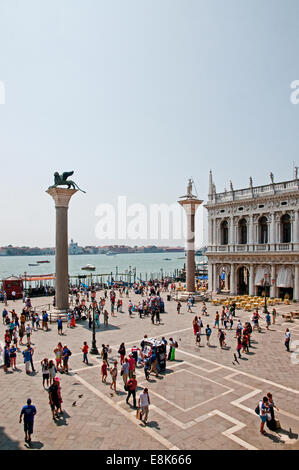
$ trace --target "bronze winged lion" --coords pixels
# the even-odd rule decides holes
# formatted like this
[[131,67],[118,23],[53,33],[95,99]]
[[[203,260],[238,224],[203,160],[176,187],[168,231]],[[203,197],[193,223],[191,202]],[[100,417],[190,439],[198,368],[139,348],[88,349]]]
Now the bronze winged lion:
[[54,188],[58,186],[62,186],[66,185],[70,190],[70,188],[77,189],[82,192],[85,193],[85,191],[84,191],[78,187],[78,186],[75,182],[71,180],[67,180],[68,177],[73,175],[74,171],[70,171],[72,172],[63,172],[61,175],[57,172],[54,173],[54,185],[52,186],[50,186],[50,188]]

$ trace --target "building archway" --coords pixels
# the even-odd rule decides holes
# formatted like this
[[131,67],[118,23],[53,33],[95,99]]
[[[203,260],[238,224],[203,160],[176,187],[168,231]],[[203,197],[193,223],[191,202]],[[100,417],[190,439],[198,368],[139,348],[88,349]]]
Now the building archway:
[[248,295],[249,293],[249,269],[245,266],[240,266],[237,270],[237,294],[240,295]]

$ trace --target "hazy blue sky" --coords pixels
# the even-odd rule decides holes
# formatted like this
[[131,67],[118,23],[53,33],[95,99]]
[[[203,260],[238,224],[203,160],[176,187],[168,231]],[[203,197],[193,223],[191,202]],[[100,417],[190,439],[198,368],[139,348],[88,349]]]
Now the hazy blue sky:
[[247,187],[250,175],[255,185],[268,183],[270,170],[274,173],[275,181],[292,179],[292,162],[299,164],[299,106],[290,104],[291,82],[299,78],[299,0],[50,0],[0,0],[0,80],[5,83],[6,101],[0,108],[1,212],[0,244],[54,246],[54,204],[45,191],[52,182],[53,171],[75,170],[74,179],[88,194],[76,194],[71,202],[69,217],[69,235],[82,244],[107,244],[95,237],[95,209],[99,203],[115,203],[119,195],[127,195],[129,203],[174,203],[185,191],[187,177],[194,176],[200,198],[207,200],[209,168],[213,170],[217,191],[222,191],[231,178],[235,188]]

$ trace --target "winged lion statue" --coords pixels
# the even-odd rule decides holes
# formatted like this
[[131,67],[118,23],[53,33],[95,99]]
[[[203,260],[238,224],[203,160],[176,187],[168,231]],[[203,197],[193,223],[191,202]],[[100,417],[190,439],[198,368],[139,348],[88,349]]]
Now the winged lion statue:
[[85,191],[84,191],[78,187],[78,186],[74,181],[66,179],[69,177],[73,175],[74,171],[69,171],[71,172],[63,172],[61,175],[57,172],[54,173],[54,185],[50,186],[50,188],[54,188],[58,186],[67,186],[69,190],[70,188],[77,189],[82,192],[85,193]]

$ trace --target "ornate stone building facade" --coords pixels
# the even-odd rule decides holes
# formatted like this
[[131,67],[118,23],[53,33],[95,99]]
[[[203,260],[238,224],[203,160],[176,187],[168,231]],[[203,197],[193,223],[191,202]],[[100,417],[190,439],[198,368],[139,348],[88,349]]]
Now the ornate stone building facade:
[[207,253],[209,264],[209,289],[216,291],[221,287],[233,294],[261,295],[265,292],[272,297],[283,297],[288,293],[290,298],[299,299],[299,183],[296,169],[294,179],[290,181],[275,183],[273,173],[270,174],[271,183],[263,186],[254,187],[250,177],[249,188],[235,190],[230,182],[230,190],[222,193],[216,193],[216,188],[210,171],[209,198],[205,206],[208,212],[208,249]]

